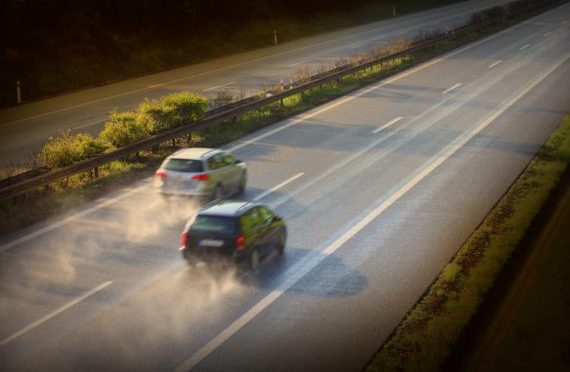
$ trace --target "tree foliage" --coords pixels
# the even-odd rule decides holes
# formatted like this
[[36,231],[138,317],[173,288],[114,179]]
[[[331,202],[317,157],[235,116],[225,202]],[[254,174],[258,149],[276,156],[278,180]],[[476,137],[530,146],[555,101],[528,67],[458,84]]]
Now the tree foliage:
[[139,119],[139,115],[135,112],[129,111],[127,112],[112,112],[110,119],[105,125],[100,134],[100,138],[112,148],[119,148],[133,143],[149,135],[149,129],[145,121]]
[[41,161],[50,169],[64,167],[86,159],[95,154],[102,153],[106,150],[106,145],[100,140],[88,134],[81,133],[73,136],[69,131],[62,131],[59,136],[50,137],[48,142],[41,150],[39,154]]

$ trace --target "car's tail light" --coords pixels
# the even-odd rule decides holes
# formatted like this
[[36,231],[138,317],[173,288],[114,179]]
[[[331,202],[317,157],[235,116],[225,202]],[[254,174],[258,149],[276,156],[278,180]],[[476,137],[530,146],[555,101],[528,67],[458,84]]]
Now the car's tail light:
[[181,245],[185,247],[186,245],[187,247],[188,239],[188,231],[187,233],[186,231],[182,233],[181,238]]
[[245,239],[243,235],[239,234],[236,240],[237,249],[240,250],[244,248]]
[[209,178],[208,174],[197,174],[192,177],[192,179],[202,181],[207,181]]
[[160,178],[163,179],[167,177],[167,173],[163,171],[156,171],[155,176]]

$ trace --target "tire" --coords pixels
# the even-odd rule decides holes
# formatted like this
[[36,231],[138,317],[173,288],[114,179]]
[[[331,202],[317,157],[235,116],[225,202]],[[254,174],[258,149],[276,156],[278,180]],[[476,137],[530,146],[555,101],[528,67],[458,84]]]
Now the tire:
[[251,270],[255,270],[259,265],[259,253],[257,249],[256,249],[252,251],[249,258],[249,269]]
[[276,249],[279,256],[282,256],[284,253],[286,242],[286,234],[287,233],[283,232],[280,237],[278,243],[277,241]]

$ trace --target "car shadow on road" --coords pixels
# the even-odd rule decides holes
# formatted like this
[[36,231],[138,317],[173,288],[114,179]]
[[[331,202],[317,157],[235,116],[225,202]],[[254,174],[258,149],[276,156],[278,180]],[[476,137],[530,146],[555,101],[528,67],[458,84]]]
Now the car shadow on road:
[[348,265],[339,257],[332,255],[326,255],[321,252],[291,247],[287,247],[284,256],[270,255],[263,260],[259,267],[252,271],[243,272],[239,278],[241,284],[248,286],[253,286],[267,291],[280,290],[303,295],[326,297],[343,297],[354,296],[368,287],[368,278],[354,268]]

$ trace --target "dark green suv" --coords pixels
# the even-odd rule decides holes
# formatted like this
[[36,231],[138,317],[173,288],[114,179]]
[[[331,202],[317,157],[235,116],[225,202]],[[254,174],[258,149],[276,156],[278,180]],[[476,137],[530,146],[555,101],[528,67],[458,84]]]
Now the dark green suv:
[[196,216],[189,220],[182,234],[182,245],[180,249],[185,259],[192,265],[202,262],[210,263],[215,262],[239,264],[240,266],[244,264],[251,268],[256,268],[261,259],[275,250],[280,256],[284,252],[287,234],[285,222],[264,204],[241,201],[225,201],[202,209]]

